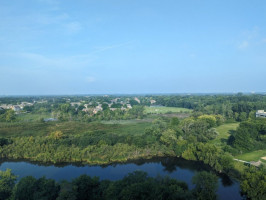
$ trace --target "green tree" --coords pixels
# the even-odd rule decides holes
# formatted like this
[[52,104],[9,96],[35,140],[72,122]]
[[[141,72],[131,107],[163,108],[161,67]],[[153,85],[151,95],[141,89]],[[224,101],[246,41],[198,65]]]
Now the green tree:
[[217,199],[216,190],[217,192],[218,186],[218,179],[216,175],[204,171],[196,174],[192,179],[192,183],[195,184],[195,188],[194,188],[193,192],[197,200],[212,200]]
[[63,132],[61,131],[55,131],[49,134],[50,139],[51,138],[57,140],[62,138],[63,136]]
[[12,110],[7,110],[5,114],[5,118],[6,122],[13,122],[16,118],[15,112]]
[[59,191],[60,187],[56,184],[54,180],[50,179],[43,178],[37,179],[31,176],[27,176],[27,177],[22,178],[16,186],[14,190],[14,199],[17,200],[55,200],[58,196]]
[[10,195],[11,196],[14,185],[15,187],[15,182],[17,177],[12,173],[10,169],[5,170],[7,171],[0,171],[0,200],[4,200],[9,199]]
[[262,200],[266,199],[266,173],[265,169],[263,169],[259,170],[254,167],[251,167],[245,171],[242,176],[241,189],[242,192],[247,195],[247,197],[253,200]]
[[67,181],[62,181],[60,184],[60,189],[58,197],[56,200],[77,200],[76,195],[75,195],[73,190],[72,183],[70,183]]
[[103,102],[102,107],[103,111],[110,109],[109,108],[108,104],[104,103]]
[[172,117],[170,122],[170,126],[174,127],[179,125],[180,122],[178,118],[176,117]]
[[175,131],[171,129],[167,129],[167,130],[163,132],[161,138],[160,136],[160,141],[167,145],[169,145],[177,143],[177,138],[176,133]]
[[238,117],[238,120],[242,122],[243,121],[247,120],[247,113],[245,112],[241,112]]
[[77,178],[72,181],[73,187],[73,191],[75,195],[78,200],[97,199],[101,199],[100,196],[99,190],[100,182],[98,177],[91,178],[90,176],[85,175],[81,175],[81,176]]
[[211,128],[216,126],[216,117],[212,115],[202,115],[197,118],[199,119],[206,122],[208,124],[208,128]]

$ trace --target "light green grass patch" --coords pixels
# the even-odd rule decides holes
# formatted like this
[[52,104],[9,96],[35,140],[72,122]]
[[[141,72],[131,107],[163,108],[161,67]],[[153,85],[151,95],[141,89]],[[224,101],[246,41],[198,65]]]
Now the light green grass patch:
[[253,151],[248,153],[246,153],[236,156],[237,160],[238,159],[246,161],[256,161],[261,160],[262,162],[266,162],[266,160],[261,159],[261,158],[266,156],[266,149],[262,150]]
[[178,113],[182,112],[185,113],[190,113],[193,111],[190,109],[185,108],[171,107],[165,107],[161,106],[163,107],[145,107],[144,113],[147,114],[152,113],[159,114],[174,113]]
[[23,113],[22,114],[18,114],[17,117],[17,118],[19,121],[28,122],[40,121],[40,119],[50,118],[52,117],[51,114],[47,113],[41,114]]
[[230,131],[235,131],[239,125],[239,123],[227,123],[229,124],[224,124],[216,128],[216,131],[220,134],[215,139],[210,141],[210,143],[215,144],[219,144],[226,143],[226,142],[230,135]]
[[106,124],[133,124],[147,122],[152,122],[153,120],[154,119],[146,118],[144,119],[139,119],[123,120],[114,120],[102,121],[99,123]]

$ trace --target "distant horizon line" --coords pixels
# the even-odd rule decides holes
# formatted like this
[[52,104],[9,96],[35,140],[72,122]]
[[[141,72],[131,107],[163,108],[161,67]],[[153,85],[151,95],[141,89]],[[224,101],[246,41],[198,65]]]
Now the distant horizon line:
[[141,96],[150,95],[214,95],[219,94],[217,95],[230,94],[228,95],[233,94],[231,95],[238,94],[266,94],[266,92],[183,92],[181,93],[101,93],[97,94],[89,93],[69,94],[14,94],[0,95],[0,97],[5,97],[28,96],[106,96],[104,95],[111,96],[130,96],[137,95]]

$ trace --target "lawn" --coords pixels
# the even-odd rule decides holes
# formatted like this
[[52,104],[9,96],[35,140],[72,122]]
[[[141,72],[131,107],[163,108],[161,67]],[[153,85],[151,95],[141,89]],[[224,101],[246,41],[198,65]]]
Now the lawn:
[[[210,143],[219,145],[223,143],[226,143],[227,140],[230,135],[230,132],[235,131],[239,125],[239,123],[227,123],[229,124],[224,124],[216,128],[216,129],[219,134],[217,138],[211,141],[210,142]],[[256,150],[258,151],[253,151],[248,153],[240,154],[242,155],[235,156],[235,158],[246,161],[256,161],[260,160],[265,163],[266,163],[266,160],[261,159],[261,157],[265,157],[266,155],[266,150]]]
[[265,163],[266,163],[266,160],[262,159],[261,158],[261,157],[265,157],[266,155],[266,149],[262,150],[253,151],[248,153],[246,153],[236,156],[234,156],[238,159],[246,161],[256,161],[260,160]]
[[190,109],[185,108],[171,107],[166,107],[160,106],[162,107],[145,107],[145,109],[144,113],[147,114],[151,113],[155,114],[159,114],[174,113],[189,113],[193,111]]
[[146,118],[142,119],[137,119],[121,120],[115,120],[101,121],[102,124],[119,124],[124,125],[129,124],[133,124],[145,122],[151,122],[154,120],[151,118]]
[[224,143],[226,143],[229,136],[230,136],[230,132],[235,131],[239,125],[239,123],[226,123],[228,124],[224,124],[216,128],[216,130],[219,134],[216,139],[210,141],[210,143],[215,144],[219,144],[217,145]]

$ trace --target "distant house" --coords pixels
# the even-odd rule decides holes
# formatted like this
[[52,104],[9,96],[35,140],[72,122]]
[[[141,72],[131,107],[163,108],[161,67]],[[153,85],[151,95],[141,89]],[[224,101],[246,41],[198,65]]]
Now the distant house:
[[13,111],[14,110],[16,112],[21,110],[21,107],[17,105],[15,105],[11,107]]
[[98,112],[103,110],[101,106],[101,104],[100,104],[93,109],[93,114],[97,114]]
[[131,104],[126,104],[126,105],[128,109],[132,109],[132,108]]
[[119,99],[120,101],[120,98],[114,98],[116,99],[112,99],[111,102],[112,103],[117,103]]
[[155,104],[157,102],[154,100],[150,100],[151,105],[152,104]]
[[266,112],[263,110],[258,110],[256,113],[256,117],[265,118],[266,118]]
[[33,106],[33,103],[27,102],[22,102],[20,105],[20,107],[31,106]]
[[0,106],[4,109],[10,109],[12,106],[13,105],[3,104],[1,105]]
[[69,103],[72,104],[70,105],[74,107],[75,105],[80,106],[82,104],[79,102],[73,102]]
[[140,100],[136,97],[133,99],[138,102],[140,105]]

